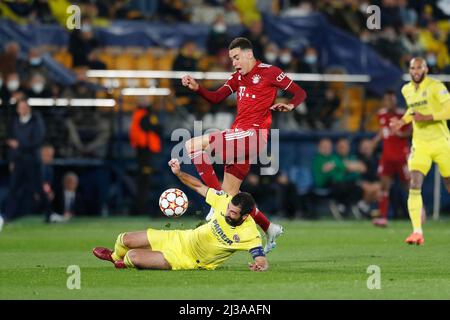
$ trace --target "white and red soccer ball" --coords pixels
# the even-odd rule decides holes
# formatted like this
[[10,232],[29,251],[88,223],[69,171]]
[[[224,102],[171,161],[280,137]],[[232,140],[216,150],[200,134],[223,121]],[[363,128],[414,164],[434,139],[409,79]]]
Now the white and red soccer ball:
[[162,193],[159,199],[159,205],[162,212],[168,217],[178,217],[184,214],[188,207],[188,201],[187,197],[184,192],[176,188],[172,188],[167,190]]

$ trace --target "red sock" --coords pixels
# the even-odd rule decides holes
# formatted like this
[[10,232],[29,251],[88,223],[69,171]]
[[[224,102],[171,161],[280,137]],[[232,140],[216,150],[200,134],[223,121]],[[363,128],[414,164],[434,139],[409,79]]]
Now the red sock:
[[383,218],[387,218],[388,214],[389,204],[389,193],[387,192],[382,192],[381,199],[379,200],[379,204],[380,216]]
[[209,157],[206,153],[202,151],[191,153],[190,157],[195,166],[200,177],[205,184],[209,187],[218,190],[222,190],[221,185],[215,173]]
[[264,232],[266,232],[269,227],[270,223],[270,222],[262,212],[255,206],[251,212],[250,214],[257,224],[261,227]]

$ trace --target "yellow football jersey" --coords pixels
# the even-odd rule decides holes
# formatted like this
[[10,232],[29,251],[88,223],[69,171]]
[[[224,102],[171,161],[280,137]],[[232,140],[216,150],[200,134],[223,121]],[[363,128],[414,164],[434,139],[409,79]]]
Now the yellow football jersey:
[[[426,115],[434,114],[443,110],[443,105],[450,97],[448,90],[442,82],[438,80],[429,77],[425,77],[416,90],[413,80],[412,81],[404,85],[401,91],[406,101],[408,109],[403,118],[406,122],[410,122],[412,118],[411,114],[416,111]],[[445,120],[438,120],[440,121],[413,122],[413,142],[417,140],[428,141],[450,137],[450,133]]]
[[258,247],[262,247],[262,243],[261,236],[252,217],[249,215],[245,221],[240,225],[235,227],[231,226],[226,222],[225,217],[228,205],[232,197],[222,191],[217,191],[211,188],[207,191],[206,201],[214,210],[214,214],[212,218],[208,223],[193,230],[189,242],[192,255],[198,259],[197,263],[199,267],[206,269],[214,269],[232,255],[235,251],[248,250]]

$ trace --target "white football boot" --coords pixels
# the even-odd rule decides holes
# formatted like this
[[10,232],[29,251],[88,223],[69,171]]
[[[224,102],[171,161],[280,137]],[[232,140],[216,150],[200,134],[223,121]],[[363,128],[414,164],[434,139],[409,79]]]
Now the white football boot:
[[284,231],[282,226],[274,223],[270,223],[269,227],[266,232],[266,244],[264,250],[266,254],[271,251],[276,247],[276,241],[275,243],[276,238],[280,236]]

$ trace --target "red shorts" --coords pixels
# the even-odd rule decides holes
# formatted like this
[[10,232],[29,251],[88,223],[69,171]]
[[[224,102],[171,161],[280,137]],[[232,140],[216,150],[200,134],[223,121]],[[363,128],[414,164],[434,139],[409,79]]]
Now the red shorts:
[[409,172],[407,164],[407,159],[400,159],[396,160],[386,159],[381,158],[379,163],[378,170],[378,174],[381,176],[386,176],[393,177],[398,176],[401,181],[405,182],[409,181]]
[[251,129],[247,130],[233,129],[227,129],[227,130],[211,133],[209,138],[211,153],[216,161],[214,163],[221,163],[225,165],[225,172],[231,174],[241,180],[244,180],[250,169],[251,164],[257,163],[259,153],[266,148],[267,144],[268,130],[257,130]]

